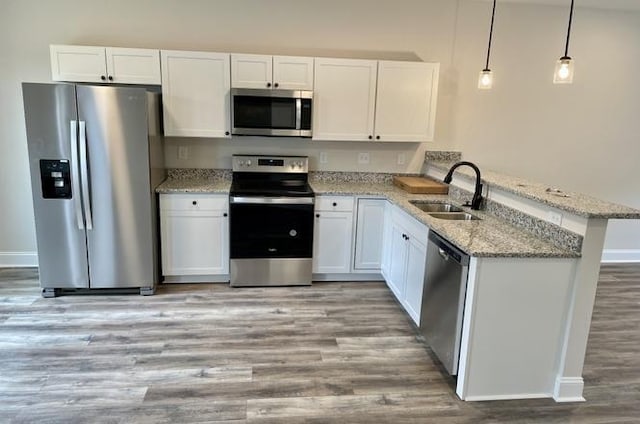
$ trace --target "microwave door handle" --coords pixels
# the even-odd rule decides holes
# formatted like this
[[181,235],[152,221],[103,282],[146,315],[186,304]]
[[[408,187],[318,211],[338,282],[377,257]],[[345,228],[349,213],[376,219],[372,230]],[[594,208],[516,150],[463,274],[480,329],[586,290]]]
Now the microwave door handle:
[[296,116],[295,129],[297,130],[301,130],[301,123],[302,103],[302,99],[300,98],[296,98]]

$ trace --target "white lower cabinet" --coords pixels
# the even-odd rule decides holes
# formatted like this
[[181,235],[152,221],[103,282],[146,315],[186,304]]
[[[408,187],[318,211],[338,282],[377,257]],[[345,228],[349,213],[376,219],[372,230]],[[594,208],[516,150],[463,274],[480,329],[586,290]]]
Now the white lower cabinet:
[[160,194],[160,201],[161,243],[162,251],[162,271],[164,276],[215,275],[225,275],[229,273],[229,239],[228,196],[211,194]]
[[354,198],[350,196],[317,196],[316,201],[314,231],[313,273],[330,274],[334,273],[341,274],[351,273],[353,218]]
[[414,219],[398,208],[387,203],[387,209],[386,214],[388,219],[384,233],[384,241],[385,251],[383,252],[382,271],[388,286],[415,323],[419,326],[426,261],[426,249],[428,233],[428,228]]
[[384,226],[385,210],[386,199],[357,198],[357,204],[356,227],[353,272],[365,271],[370,272],[379,272],[381,267],[383,240],[383,234],[381,230]]

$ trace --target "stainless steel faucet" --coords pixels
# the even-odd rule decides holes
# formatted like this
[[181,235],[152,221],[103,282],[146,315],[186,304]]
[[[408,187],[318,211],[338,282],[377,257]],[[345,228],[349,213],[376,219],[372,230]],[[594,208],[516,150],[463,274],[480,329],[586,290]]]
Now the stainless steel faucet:
[[456,169],[460,166],[466,165],[471,167],[475,171],[476,175],[475,191],[472,200],[470,204],[467,202],[464,206],[471,206],[471,209],[479,210],[481,205],[482,199],[482,191],[481,176],[479,168],[471,162],[465,161],[461,161],[454,164],[450,169],[445,177],[443,181],[448,184],[451,182],[453,173]]

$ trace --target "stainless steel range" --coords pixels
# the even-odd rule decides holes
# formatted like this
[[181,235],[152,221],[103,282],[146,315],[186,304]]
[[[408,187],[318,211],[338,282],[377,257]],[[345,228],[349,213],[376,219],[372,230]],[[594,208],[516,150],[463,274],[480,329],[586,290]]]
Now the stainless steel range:
[[312,261],[314,214],[314,194],[308,183],[308,157],[294,156],[234,155],[232,159],[233,174],[230,195],[230,286],[265,286],[310,285],[312,276]]

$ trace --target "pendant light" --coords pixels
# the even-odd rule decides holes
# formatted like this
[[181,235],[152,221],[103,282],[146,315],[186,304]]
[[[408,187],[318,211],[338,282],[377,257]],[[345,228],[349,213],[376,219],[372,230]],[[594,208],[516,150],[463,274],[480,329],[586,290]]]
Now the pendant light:
[[574,4],[574,0],[571,0],[569,19],[566,41],[564,54],[556,63],[553,81],[554,84],[571,84],[573,80],[574,68],[574,64],[572,58],[568,54],[570,36]]
[[493,84],[493,76],[492,72],[489,68],[489,63],[491,47],[493,27],[494,21],[496,4],[496,0],[493,0],[493,4],[488,45],[485,67],[482,71],[480,71],[478,82],[478,89],[491,89]]

